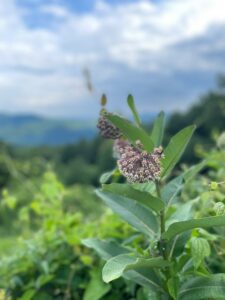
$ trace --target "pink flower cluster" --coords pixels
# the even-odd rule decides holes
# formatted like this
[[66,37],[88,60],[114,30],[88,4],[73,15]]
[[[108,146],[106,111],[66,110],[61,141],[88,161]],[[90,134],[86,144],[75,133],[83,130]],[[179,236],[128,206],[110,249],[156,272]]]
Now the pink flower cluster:
[[108,120],[107,119],[104,115],[101,115],[98,121],[97,127],[99,130],[102,137],[108,139],[115,139],[113,140],[120,138],[122,134],[121,133],[119,129]]
[[121,147],[119,151],[121,155],[118,161],[118,166],[122,174],[126,177],[129,182],[133,183],[135,182],[142,183],[150,181],[154,181],[160,178],[161,168],[160,161],[163,155],[162,147],[158,147],[154,149],[152,153],[147,153],[149,152],[143,150],[141,143],[137,140],[136,146],[130,145],[126,145]]

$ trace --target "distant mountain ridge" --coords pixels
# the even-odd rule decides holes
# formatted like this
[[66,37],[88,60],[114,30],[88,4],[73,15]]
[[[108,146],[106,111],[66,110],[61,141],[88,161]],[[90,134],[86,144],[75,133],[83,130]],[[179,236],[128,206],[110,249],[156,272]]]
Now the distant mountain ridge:
[[[91,139],[97,134],[96,125],[96,120],[85,120],[57,119],[53,119],[41,116],[30,114],[8,114],[0,113],[0,140],[14,145],[27,146],[43,146],[47,145],[52,146],[63,145],[73,143],[78,141],[81,139]],[[151,113],[149,114],[142,114],[141,118],[144,123],[149,124],[153,120],[157,113]],[[133,119],[131,115],[129,119]]]
[[52,145],[50,146],[61,145],[75,142],[83,138],[88,139],[92,138],[96,134],[95,121],[93,120],[88,121],[86,120],[62,120],[52,119],[30,114],[12,115],[4,114],[0,113],[0,140],[9,143],[17,145],[26,146],[31,146]]

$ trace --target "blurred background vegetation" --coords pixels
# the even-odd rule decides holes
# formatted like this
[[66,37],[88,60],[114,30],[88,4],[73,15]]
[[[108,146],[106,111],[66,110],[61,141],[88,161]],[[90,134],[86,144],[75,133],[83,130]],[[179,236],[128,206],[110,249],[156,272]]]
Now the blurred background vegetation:
[[[107,299],[130,299],[134,294],[134,287],[128,285],[121,279],[110,285],[102,284],[100,272],[102,262],[81,245],[82,238],[97,236],[103,238],[113,237],[116,241],[133,234],[133,230],[103,206],[94,193],[95,187],[99,186],[99,178],[102,173],[112,170],[115,166],[115,161],[112,155],[112,142],[100,139],[92,123],[91,131],[92,135],[76,142],[63,145],[57,142],[50,145],[36,146],[36,144],[24,146],[23,142],[18,145],[2,141],[0,145],[0,188],[1,192],[0,207],[0,287],[4,296],[9,295],[13,299],[27,300],[32,299],[84,299],[88,300]],[[206,167],[198,177],[196,181],[188,184],[182,197],[184,201],[195,198],[200,192],[202,199],[202,206],[198,211],[198,215],[210,215],[212,211],[212,204],[218,201],[224,202],[223,188],[218,191],[210,191],[208,186],[211,181],[224,181],[225,163],[224,151],[225,137],[221,135],[224,130],[225,118],[225,93],[224,84],[220,80],[220,86],[215,90],[207,93],[185,112],[181,113],[176,112],[167,116],[165,144],[177,130],[194,123],[198,126],[194,136],[182,159],[180,168],[185,168],[203,159],[207,159]],[[211,262],[212,267],[216,270],[224,272],[225,268],[224,259],[224,249],[217,243],[214,250],[224,263]],[[138,245],[141,241],[141,235],[136,235],[131,241],[138,249]],[[144,125],[150,132],[152,119]],[[1,131],[5,131],[3,119],[2,123]],[[23,131],[27,127],[23,124]],[[179,173],[178,168],[174,173]]]

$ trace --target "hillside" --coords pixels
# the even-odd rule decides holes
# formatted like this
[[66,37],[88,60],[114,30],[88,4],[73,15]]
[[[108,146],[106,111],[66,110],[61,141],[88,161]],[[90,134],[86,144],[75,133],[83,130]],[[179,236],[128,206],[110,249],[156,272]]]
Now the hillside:
[[95,132],[95,125],[94,121],[78,120],[61,120],[45,118],[34,115],[14,115],[0,114],[0,140],[13,144],[18,145],[34,146],[47,145],[60,145],[74,142],[84,138],[88,139],[94,136]]

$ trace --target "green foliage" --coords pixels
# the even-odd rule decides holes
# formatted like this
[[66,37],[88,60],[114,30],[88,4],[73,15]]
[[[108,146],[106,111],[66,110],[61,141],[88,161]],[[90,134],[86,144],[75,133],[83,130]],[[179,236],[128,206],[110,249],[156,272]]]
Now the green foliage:
[[164,260],[160,257],[147,259],[130,256],[126,254],[122,254],[111,258],[112,259],[108,260],[104,267],[102,272],[103,280],[107,283],[120,277],[127,271],[131,270],[134,271],[139,270],[143,268],[145,269],[152,268],[163,268],[169,266],[169,263]]
[[[225,217],[221,208],[219,215],[213,215],[209,205],[204,213],[198,207],[204,194],[196,191],[195,198],[182,197],[186,187],[191,185],[200,171],[217,160],[208,157],[197,165],[185,170],[167,183],[167,179],[185,151],[195,129],[194,125],[184,128],[173,136],[165,147],[164,153],[165,157],[162,161],[162,169],[160,178],[152,182],[140,183],[114,183],[108,184],[105,179],[102,189],[98,189],[96,193],[111,209],[134,228],[140,237],[138,246],[133,242],[133,237],[121,241],[121,245],[117,244],[112,247],[108,242],[94,239],[84,240],[83,244],[89,248],[93,248],[106,262],[102,271],[103,280],[108,283],[122,277],[131,281],[139,288],[136,294],[136,299],[172,299],[176,300],[183,299],[222,299],[224,292],[225,274],[214,274],[210,267],[212,263],[210,243],[214,243],[213,247],[217,247],[221,237],[220,232],[221,227],[225,227]],[[109,120],[120,129],[129,142],[134,145],[138,139],[142,142],[144,149],[150,152],[154,149],[148,146],[147,134],[142,127],[137,127],[121,117],[110,115]],[[148,140],[156,146],[160,145],[163,140],[163,114],[161,113],[154,123],[151,136]],[[216,193],[219,198],[219,189],[222,182],[215,180],[205,188],[210,189],[207,193]],[[224,196],[218,202],[217,206],[223,204]],[[134,107],[133,99],[129,104]],[[142,126],[140,121],[137,126]],[[218,163],[217,168],[221,169]],[[136,165],[134,169],[140,167]]]
[[134,200],[140,203],[156,212],[158,212],[164,208],[164,203],[159,198],[155,197],[144,191],[140,191],[136,189],[129,184],[125,184],[111,183],[113,184],[109,184],[103,185],[103,191],[106,191],[114,193],[116,192],[117,194]]
[[134,119],[137,126],[141,126],[141,121],[136,108],[134,100],[132,95],[128,95],[128,97],[127,102],[133,114]]
[[[84,219],[80,213],[70,212],[68,209],[66,191],[64,187],[58,180],[53,172],[45,173],[39,190],[33,195],[33,199],[28,206],[20,209],[23,213],[21,221],[29,232],[32,224],[36,224],[37,232],[30,232],[31,237],[27,240],[21,241],[16,253],[1,260],[0,265],[0,287],[4,288],[7,294],[11,300],[23,299],[102,299],[103,296],[109,293],[113,295],[117,293],[117,286],[112,291],[111,287],[103,283],[100,276],[99,260],[86,249],[82,246],[81,241],[84,237],[98,236],[105,239],[108,235],[118,238],[125,237],[133,231],[127,226],[122,224],[115,216],[107,214],[96,221],[84,223]],[[121,280],[121,287],[125,291],[121,293],[121,298],[126,295],[124,282]],[[9,195],[5,190],[4,196],[8,202]],[[102,226],[103,230],[98,231]],[[94,264],[95,270],[92,269]]]
[[195,129],[195,126],[190,126],[183,129],[174,136],[171,138],[170,142],[166,148],[165,149],[165,158],[162,163],[163,169],[162,176],[168,176],[168,175],[176,165],[184,151]]
[[103,282],[102,283],[101,275],[101,271],[97,269],[98,270],[93,270],[91,273],[91,280],[85,292],[84,296],[84,300],[97,300],[102,299],[103,296],[109,292],[110,288],[111,287]]
[[215,274],[217,275],[212,275],[209,277],[198,277],[192,278],[184,284],[182,285],[178,296],[178,300],[186,300],[197,299],[195,300],[204,299],[224,299],[225,285],[225,278],[224,274]]
[[153,126],[151,134],[151,138],[153,142],[156,147],[161,145],[162,143],[163,138],[164,134],[165,124],[165,117],[164,112],[160,112],[155,121],[153,124]]
[[101,191],[97,191],[97,195],[115,212],[119,215],[125,220],[139,231],[145,233],[146,235],[153,236],[158,232],[158,225],[157,220],[154,214],[148,209],[134,200],[129,198],[118,195],[108,192]]
[[191,244],[191,252],[194,265],[197,270],[201,264],[204,260],[204,259],[210,255],[210,246],[207,240],[203,238],[195,237],[193,237],[190,242]]
[[132,123],[125,119],[117,115],[110,115],[106,117],[114,124],[114,125],[120,129],[123,134],[131,143],[135,145],[136,141],[140,140],[143,145],[144,149],[149,152],[151,152],[153,149],[154,145],[151,139],[148,135],[142,128],[134,126]]
[[193,219],[185,221],[177,222],[176,222],[169,226],[169,227],[165,233],[163,234],[163,238],[168,239],[168,240],[172,239],[177,235],[185,231],[192,229],[201,227],[202,228],[212,227],[219,226],[225,226],[225,216],[213,216],[215,217],[210,217],[199,219]]
[[[1,190],[0,213],[1,254],[0,267],[0,298],[9,300],[24,299],[38,300],[42,299],[71,300],[75,299],[98,300],[154,300],[223,299],[225,282],[225,226],[224,218],[225,168],[224,137],[218,135],[224,126],[221,121],[224,116],[224,95],[218,91],[210,94],[198,105],[185,114],[170,115],[164,131],[165,120],[163,112],[159,114],[153,123],[150,135],[145,131],[139,116],[132,95],[128,99],[128,104],[133,114],[135,124],[117,115],[112,115],[112,120],[122,131],[124,136],[134,144],[139,139],[150,153],[155,146],[163,145],[165,158],[161,161],[164,168],[160,181],[128,184],[115,166],[115,161],[112,157],[112,142],[97,138],[92,141],[85,141],[57,148],[46,147],[27,149],[0,145],[0,186]],[[110,210],[106,210],[94,193],[92,185],[98,186],[100,174],[107,171],[101,178],[102,188],[96,193],[118,216],[114,215]],[[197,157],[203,161],[193,166],[177,165],[178,161],[193,162]],[[186,149],[194,128],[191,123],[197,124],[197,128],[190,144]],[[213,139],[217,139],[217,148],[210,150],[208,144],[213,145]],[[187,127],[177,134],[177,129]]]

